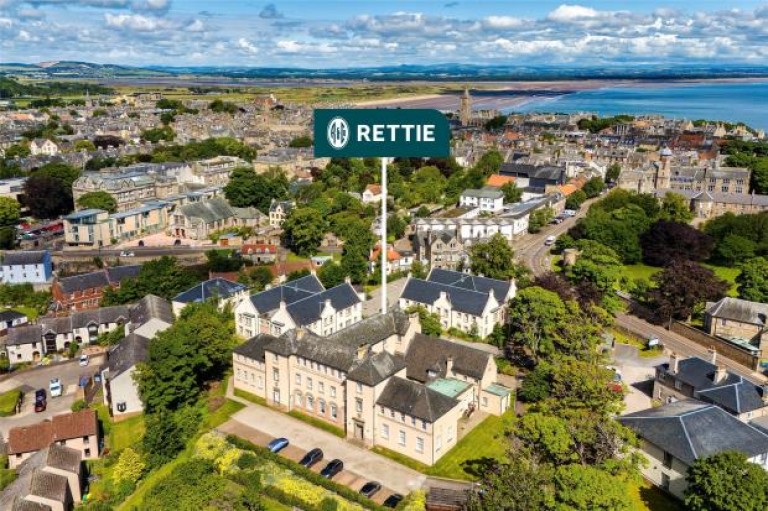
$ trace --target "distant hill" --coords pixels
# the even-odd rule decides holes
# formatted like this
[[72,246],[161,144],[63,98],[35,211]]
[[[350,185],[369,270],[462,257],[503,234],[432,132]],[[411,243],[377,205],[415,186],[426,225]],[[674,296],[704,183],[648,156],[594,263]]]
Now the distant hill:
[[129,77],[149,77],[168,76],[173,73],[160,70],[153,70],[137,67],[124,66],[109,64],[101,64],[73,61],[49,61],[35,64],[13,63],[0,63],[0,75],[7,75],[35,79],[96,79]]

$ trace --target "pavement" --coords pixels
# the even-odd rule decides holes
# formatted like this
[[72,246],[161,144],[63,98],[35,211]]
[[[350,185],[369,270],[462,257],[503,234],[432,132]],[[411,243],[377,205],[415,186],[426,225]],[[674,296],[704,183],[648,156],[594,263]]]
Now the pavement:
[[[92,356],[89,365],[85,367],[80,367],[77,360],[49,366],[40,366],[33,369],[21,372],[8,379],[0,382],[0,393],[16,388],[21,387],[24,393],[21,412],[13,416],[0,419],[0,436],[6,440],[11,427],[26,426],[37,423],[57,415],[71,411],[71,406],[74,401],[78,383],[81,375],[95,373],[100,365],[104,363],[104,355]],[[47,396],[47,407],[44,412],[34,413],[34,392],[38,389],[45,389]],[[56,377],[60,378],[64,389],[63,395],[58,397],[50,397],[49,384],[51,379]]]
[[[381,312],[381,289],[377,288],[369,293],[371,298],[362,303],[362,314],[364,318],[367,317],[373,316]],[[403,278],[387,283],[387,300],[390,307],[397,303],[402,293],[408,278],[403,277]]]
[[405,495],[424,486],[427,476],[400,464],[294,418],[284,413],[255,404],[232,395],[232,385],[228,389],[228,397],[244,404],[245,408],[234,414],[229,421],[220,426],[217,430],[230,434],[234,434],[260,445],[265,445],[274,438],[282,437],[289,438],[290,446],[281,453],[291,459],[297,461],[308,451],[318,446],[324,453],[324,460],[314,466],[313,470],[319,472],[328,461],[337,458],[344,462],[344,470],[333,479],[358,491],[367,481],[378,481],[384,488],[375,495],[374,501],[381,502],[394,492]]
[[632,346],[617,344],[615,348],[612,364],[618,370],[622,377],[622,381],[627,385],[628,392],[625,398],[625,408],[621,414],[627,414],[647,409],[652,407],[652,397],[653,381],[655,377],[655,366],[668,361],[668,356],[664,355],[650,358],[639,356],[637,348]]

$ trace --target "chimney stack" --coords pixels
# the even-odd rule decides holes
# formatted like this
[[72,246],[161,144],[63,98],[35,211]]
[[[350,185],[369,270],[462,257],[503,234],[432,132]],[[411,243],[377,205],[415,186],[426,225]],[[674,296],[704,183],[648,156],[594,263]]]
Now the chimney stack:
[[725,367],[723,366],[718,366],[714,374],[714,378],[713,379],[715,384],[721,383],[726,379],[727,375],[727,371]]
[[717,351],[713,348],[712,347],[708,349],[708,353],[710,357],[710,363],[714,365],[718,364],[717,363]]
[[669,366],[669,372],[672,373],[677,373],[679,369],[679,360],[678,355],[674,352],[673,351],[670,355]]
[[446,378],[449,378],[453,377],[453,367],[454,363],[453,356],[449,355],[446,360]]

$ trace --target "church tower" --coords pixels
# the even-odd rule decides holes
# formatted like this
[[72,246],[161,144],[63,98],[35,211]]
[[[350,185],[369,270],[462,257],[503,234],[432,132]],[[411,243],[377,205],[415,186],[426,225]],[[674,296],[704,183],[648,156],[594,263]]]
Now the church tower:
[[471,106],[471,99],[469,93],[468,88],[466,88],[461,98],[460,103],[460,109],[459,113],[460,117],[460,121],[462,126],[468,126],[471,118],[472,109]]

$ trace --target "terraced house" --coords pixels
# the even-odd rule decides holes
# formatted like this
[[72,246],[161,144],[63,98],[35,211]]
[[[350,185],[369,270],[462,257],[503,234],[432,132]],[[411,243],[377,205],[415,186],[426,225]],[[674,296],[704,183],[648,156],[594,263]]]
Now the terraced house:
[[462,418],[478,411],[499,415],[510,407],[510,390],[496,382],[497,375],[495,362],[490,354],[473,348],[420,334],[418,314],[406,314],[398,309],[357,322],[330,335],[322,336],[303,328],[292,329],[280,335],[260,333],[235,349],[233,359],[235,388],[260,396],[270,405],[287,411],[297,410],[342,428],[348,439],[366,446],[383,446],[431,466],[458,442]]

